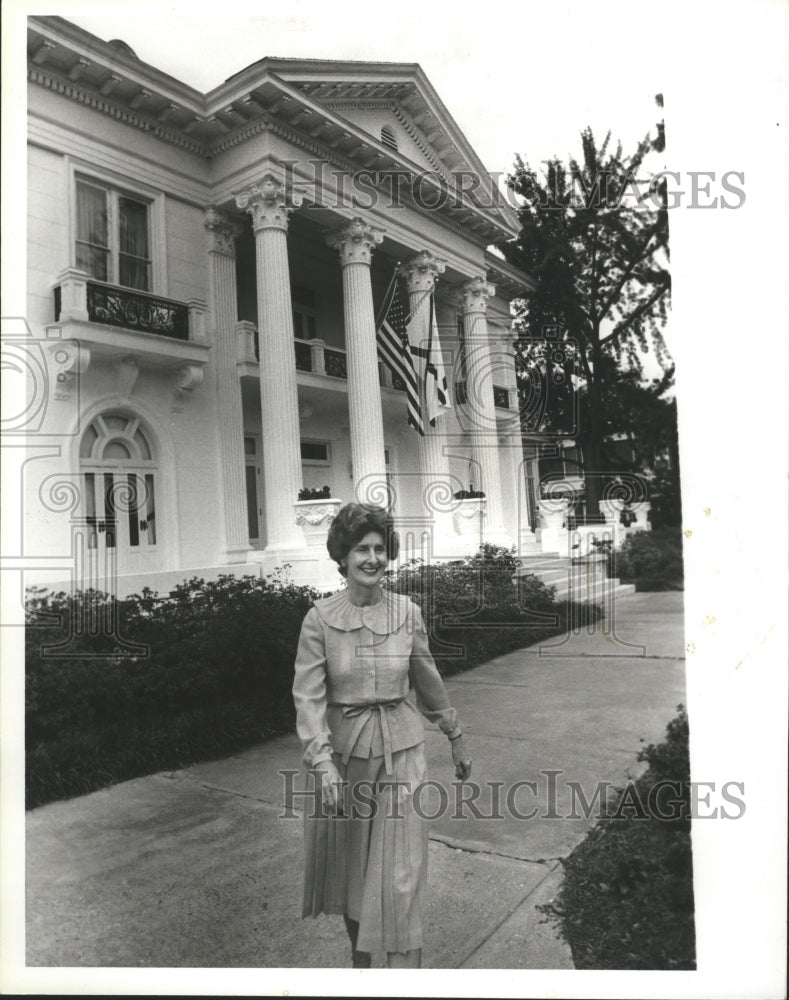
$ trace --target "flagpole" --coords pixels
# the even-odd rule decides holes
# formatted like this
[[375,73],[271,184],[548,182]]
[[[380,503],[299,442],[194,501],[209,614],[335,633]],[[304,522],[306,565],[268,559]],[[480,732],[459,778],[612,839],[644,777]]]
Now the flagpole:
[[394,266],[392,277],[384,297],[383,303],[375,322],[376,331],[379,328],[388,311],[391,298],[393,294],[401,262],[397,261]]

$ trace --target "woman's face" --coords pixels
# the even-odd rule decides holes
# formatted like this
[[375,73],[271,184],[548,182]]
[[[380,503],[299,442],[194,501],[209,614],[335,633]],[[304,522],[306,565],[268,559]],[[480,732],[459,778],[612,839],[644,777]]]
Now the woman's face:
[[385,542],[383,535],[375,531],[369,532],[352,547],[346,559],[348,584],[369,588],[378,584],[382,578],[388,563]]

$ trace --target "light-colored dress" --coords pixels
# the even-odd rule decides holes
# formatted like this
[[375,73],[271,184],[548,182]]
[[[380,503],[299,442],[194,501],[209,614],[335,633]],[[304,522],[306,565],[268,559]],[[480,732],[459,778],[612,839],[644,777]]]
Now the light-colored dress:
[[346,784],[343,816],[329,816],[322,811],[317,788],[315,806],[305,808],[305,866],[303,916],[343,912],[360,923],[357,950],[405,951],[422,947],[422,915],[427,863],[427,826],[412,805],[413,790],[425,779],[423,716],[448,733],[456,727],[456,715],[434,662],[419,608],[405,596],[384,591],[380,604],[357,608],[344,591],[316,602],[303,621],[295,667],[293,693],[304,760],[308,767],[333,758]]

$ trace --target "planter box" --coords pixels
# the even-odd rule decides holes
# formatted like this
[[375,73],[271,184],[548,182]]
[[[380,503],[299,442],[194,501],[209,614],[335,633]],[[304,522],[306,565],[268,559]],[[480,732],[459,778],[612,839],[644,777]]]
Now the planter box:
[[486,516],[487,498],[476,498],[457,501],[458,505],[453,512],[453,522],[457,533],[465,538],[472,538],[481,542],[483,521]]
[[317,546],[325,551],[326,542],[330,525],[342,505],[342,501],[338,499],[321,499],[315,500],[297,501],[294,505],[296,523],[302,527],[307,545],[312,548]]
[[568,533],[565,527],[566,517],[570,507],[570,501],[560,497],[556,497],[548,499],[541,499],[538,504],[542,529],[540,535],[541,548],[544,553],[557,553],[561,555],[568,555]]

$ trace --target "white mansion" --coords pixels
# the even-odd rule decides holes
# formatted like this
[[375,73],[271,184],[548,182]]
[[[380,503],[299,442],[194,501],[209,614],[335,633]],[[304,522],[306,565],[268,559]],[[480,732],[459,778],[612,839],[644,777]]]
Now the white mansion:
[[[42,568],[28,580],[101,585],[115,574],[120,593],[167,588],[190,576],[268,572],[287,563],[293,580],[331,587],[340,582],[323,546],[327,523],[341,502],[391,498],[407,556],[447,559],[475,550],[482,540],[534,550],[536,457],[524,458],[510,329],[510,303],[531,281],[486,248],[519,232],[517,219],[418,65],[263,58],[204,95],[138,59],[123,41],[104,42],[56,16],[29,20],[28,336],[41,349],[35,448],[25,464],[26,551]],[[396,271],[413,316],[431,292],[452,406],[420,435],[406,423],[406,387],[377,356],[376,317]],[[297,501],[300,490],[326,487],[331,500]],[[453,497],[473,487],[485,500]]]

